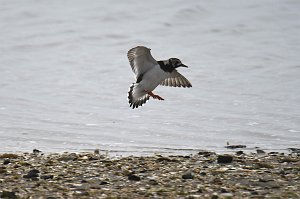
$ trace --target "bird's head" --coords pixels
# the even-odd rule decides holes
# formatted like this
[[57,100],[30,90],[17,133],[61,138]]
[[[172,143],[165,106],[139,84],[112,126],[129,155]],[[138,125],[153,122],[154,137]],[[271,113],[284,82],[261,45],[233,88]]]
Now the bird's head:
[[189,67],[183,64],[182,63],[178,58],[170,58],[169,61],[169,65],[173,67],[174,69],[180,67]]

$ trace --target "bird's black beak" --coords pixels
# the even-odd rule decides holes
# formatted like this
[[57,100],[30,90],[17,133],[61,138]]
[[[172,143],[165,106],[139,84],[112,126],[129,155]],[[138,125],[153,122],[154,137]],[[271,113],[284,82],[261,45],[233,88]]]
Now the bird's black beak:
[[188,68],[189,67],[183,64],[179,65],[182,67],[184,67]]

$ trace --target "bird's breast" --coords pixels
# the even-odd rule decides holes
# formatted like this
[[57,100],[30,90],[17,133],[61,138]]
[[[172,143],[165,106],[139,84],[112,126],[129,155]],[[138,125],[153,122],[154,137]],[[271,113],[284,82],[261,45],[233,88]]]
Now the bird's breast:
[[144,88],[146,90],[152,91],[164,80],[169,76],[169,73],[162,70],[161,69],[158,64],[156,66],[152,68],[152,69],[148,71],[144,74],[143,75],[142,81],[140,83]]

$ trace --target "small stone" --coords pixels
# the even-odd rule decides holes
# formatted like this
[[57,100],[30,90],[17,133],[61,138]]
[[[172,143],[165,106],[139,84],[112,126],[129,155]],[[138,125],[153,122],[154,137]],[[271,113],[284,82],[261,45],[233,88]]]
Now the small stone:
[[230,169],[226,167],[222,167],[215,170],[216,173],[224,173],[228,171]]
[[90,161],[97,160],[99,159],[96,157],[94,157],[90,156],[88,160]]
[[101,180],[100,185],[106,185],[110,183],[106,181],[102,181]]
[[259,180],[257,181],[262,182],[266,182],[275,181],[271,178],[273,177],[267,176],[266,176],[259,178]]
[[182,176],[183,179],[193,179],[194,177],[194,176],[193,172],[189,170],[190,171],[185,172]]
[[0,167],[0,174],[6,173],[6,171],[5,167],[1,168],[3,167]]
[[74,192],[76,193],[75,194],[78,196],[89,196],[90,195],[89,192],[88,192],[84,190],[78,190]]
[[35,178],[39,176],[38,173],[41,173],[36,169],[32,169],[34,170],[30,170],[27,174],[22,177],[24,178]]
[[288,162],[286,163],[297,162],[300,160],[287,157],[283,157],[285,158],[282,158],[278,161],[281,163]]
[[129,176],[132,172],[131,170],[124,169],[122,172],[123,175]]
[[196,198],[200,199],[203,198],[201,195],[197,194],[191,194],[193,195],[188,195],[190,196],[186,198],[193,199],[198,199]]
[[90,158],[88,156],[84,156],[79,159],[83,160],[88,160]]
[[36,169],[33,169],[28,172],[36,173],[40,173],[40,171]]
[[1,158],[13,158],[11,159],[15,158],[18,158],[18,155],[14,154],[6,153],[5,154],[1,154],[0,157]]
[[221,198],[231,199],[233,196],[233,194],[231,193],[223,193],[219,196],[221,196]]
[[33,149],[33,153],[37,154],[43,152],[37,149]]
[[265,154],[265,151],[261,150],[262,149],[258,149],[256,150],[257,154]]
[[1,195],[0,193],[0,198],[3,198],[16,199],[17,197],[15,193],[16,192],[6,191],[2,191]]
[[229,146],[225,146],[225,148],[232,149],[242,148],[246,148],[246,145],[227,145]]
[[222,164],[231,163],[233,161],[233,157],[229,155],[219,155],[217,161],[217,163]]
[[245,153],[242,151],[238,151],[237,150],[236,155],[243,155]]
[[268,154],[272,156],[276,156],[280,153],[278,152],[269,152]]
[[256,166],[259,168],[269,168],[270,169],[275,167],[273,165],[268,163],[259,162],[255,164],[257,165]]
[[18,163],[22,166],[26,166],[24,167],[29,166],[31,165],[27,162],[22,161]]
[[287,148],[293,153],[300,153],[300,148]]
[[203,176],[207,175],[206,172],[202,172],[204,171],[200,172],[200,175]]
[[163,161],[168,162],[172,162],[172,160],[170,158],[166,157],[160,157],[156,159],[158,160],[156,161],[161,162],[165,162]]
[[149,182],[150,185],[158,185],[158,182],[156,180],[152,179],[150,179]]
[[3,163],[5,165],[9,164],[10,162],[10,160],[9,159],[5,159]]
[[225,189],[227,188],[222,187],[221,188],[220,192],[223,193],[227,193],[229,192]]
[[43,175],[39,178],[47,180],[48,179],[53,179],[54,175]]
[[78,158],[76,153],[71,153],[69,154],[64,155],[61,157],[57,159],[60,161],[65,161],[63,162],[73,161],[77,159]]
[[129,174],[128,176],[128,180],[136,181],[140,181],[142,179],[140,177],[134,174]]
[[251,193],[250,191],[251,195],[256,195],[260,194],[256,191],[251,191]]
[[99,149],[95,149],[94,152],[95,154],[99,155],[100,154],[100,150]]
[[197,153],[199,154],[197,155],[205,156],[203,157],[208,157],[215,154],[214,152],[206,151],[201,151]]
[[218,199],[219,198],[217,194],[215,193],[214,193],[211,198],[212,199]]

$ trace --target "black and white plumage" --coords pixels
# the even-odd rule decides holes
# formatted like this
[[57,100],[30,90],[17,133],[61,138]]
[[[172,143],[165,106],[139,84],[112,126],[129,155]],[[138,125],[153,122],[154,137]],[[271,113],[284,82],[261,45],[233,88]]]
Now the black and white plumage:
[[152,93],[153,90],[159,85],[175,87],[192,87],[191,83],[182,75],[175,68],[182,67],[186,67],[179,59],[175,58],[171,58],[167,60],[160,61],[156,61],[152,56],[149,48],[142,46],[137,46],[137,47],[130,49],[127,54],[131,67],[134,73],[136,78],[136,82],[131,84],[128,94],[129,103],[131,108],[137,108],[145,103],[149,99],[151,95],[154,99],[165,100],[159,96]]

